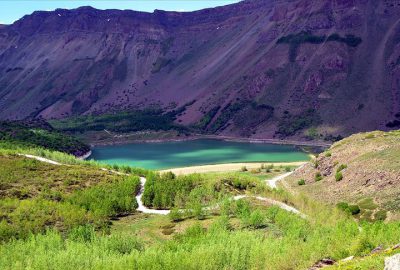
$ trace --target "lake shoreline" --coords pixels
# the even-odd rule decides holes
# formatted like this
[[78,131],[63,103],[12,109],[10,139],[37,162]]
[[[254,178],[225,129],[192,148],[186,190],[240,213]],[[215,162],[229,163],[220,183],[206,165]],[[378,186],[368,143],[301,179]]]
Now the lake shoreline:
[[175,137],[175,138],[152,139],[148,140],[143,139],[121,140],[117,140],[110,142],[90,142],[91,147],[102,146],[121,145],[139,143],[155,143],[176,142],[189,141],[205,139],[219,140],[231,142],[239,142],[267,144],[289,145],[298,146],[305,146],[314,147],[329,148],[332,144],[332,143],[309,141],[286,140],[274,139],[260,139],[241,137],[228,136],[216,135],[199,135],[195,135],[179,138]]
[[196,173],[205,173],[226,172],[234,172],[240,171],[242,167],[246,167],[247,170],[255,169],[259,168],[263,165],[267,166],[272,164],[275,166],[301,166],[308,163],[308,161],[300,161],[296,162],[237,162],[218,164],[198,165],[175,168],[158,170],[158,172],[162,173],[171,172],[177,175],[184,175]]

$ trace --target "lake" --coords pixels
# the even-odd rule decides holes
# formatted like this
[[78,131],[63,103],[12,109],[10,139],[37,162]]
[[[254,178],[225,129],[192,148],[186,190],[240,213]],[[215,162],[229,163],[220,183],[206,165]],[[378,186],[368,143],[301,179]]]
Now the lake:
[[97,146],[92,149],[92,155],[88,158],[98,161],[109,164],[127,165],[149,169],[167,169],[181,167],[200,165],[216,164],[240,162],[289,162],[304,161],[309,159],[308,154],[294,146],[288,145],[269,144],[240,142],[231,142],[219,140],[202,139],[200,140],[194,140],[174,142],[150,143],[136,143],[121,145]]

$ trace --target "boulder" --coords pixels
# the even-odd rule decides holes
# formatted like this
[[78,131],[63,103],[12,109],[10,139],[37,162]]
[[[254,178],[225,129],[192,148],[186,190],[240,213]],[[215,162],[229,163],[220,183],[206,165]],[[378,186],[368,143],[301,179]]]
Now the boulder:
[[400,254],[396,254],[396,255],[389,257],[385,258],[385,266],[384,270],[400,270]]

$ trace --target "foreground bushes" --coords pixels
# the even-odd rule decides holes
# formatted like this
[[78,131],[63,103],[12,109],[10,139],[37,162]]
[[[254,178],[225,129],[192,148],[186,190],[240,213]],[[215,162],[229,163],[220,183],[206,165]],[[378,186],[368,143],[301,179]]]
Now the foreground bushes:
[[138,207],[135,195],[139,188],[140,184],[139,177],[133,176],[125,178],[125,180],[113,183],[102,184],[94,187],[76,192],[67,198],[67,201],[86,210],[101,216],[114,216],[119,214],[131,212]]
[[168,173],[160,175],[154,174],[148,174],[143,197],[143,203],[147,206],[162,209],[176,207],[180,208],[193,207],[197,208],[206,205],[211,204],[217,200],[231,193],[236,194],[246,192],[261,191],[265,189],[265,185],[257,178],[245,175],[237,174],[196,174],[181,176],[176,176],[172,173]]
[[[356,222],[333,211],[326,211],[321,208],[311,223],[297,216],[274,207],[260,212],[268,222],[268,226],[261,229],[231,229],[232,220],[223,216],[219,218],[206,230],[198,222],[170,241],[157,243],[144,249],[140,241],[132,235],[126,236],[118,234],[108,236],[94,233],[90,228],[79,228],[64,239],[58,232],[50,231],[43,235],[32,236],[25,240],[13,241],[0,247],[0,269],[7,269],[113,269],[274,269],[306,269],[321,258],[329,257],[337,260],[352,255],[368,254],[374,247],[381,245],[385,248],[397,242],[400,237],[399,223],[383,224],[385,223],[361,224],[362,229],[360,231]],[[259,214],[253,214],[256,221]]]
[[37,233],[44,232],[51,227],[63,232],[67,232],[78,225],[92,224],[97,228],[107,228],[109,217],[134,211],[137,207],[137,203],[135,198],[135,194],[139,187],[140,183],[138,176],[124,177],[118,182],[101,184],[87,189],[76,191],[70,195],[62,194],[54,200],[46,199],[40,197],[36,198],[23,200],[13,199],[6,199],[0,200],[0,241],[4,241],[14,238],[25,238],[32,233]]

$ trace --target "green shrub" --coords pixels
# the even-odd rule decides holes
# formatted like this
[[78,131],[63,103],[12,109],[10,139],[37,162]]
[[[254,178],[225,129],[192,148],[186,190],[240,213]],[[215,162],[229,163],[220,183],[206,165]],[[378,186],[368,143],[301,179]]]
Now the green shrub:
[[332,156],[331,152],[326,152],[325,155],[325,157],[331,157]]
[[360,213],[361,211],[359,206],[357,205],[349,205],[348,203],[344,202],[340,202],[335,206],[341,210],[345,212],[350,213],[352,215],[356,215]]
[[259,229],[265,227],[265,217],[261,212],[260,210],[256,210],[252,212],[246,221],[248,227],[250,227],[254,229]]
[[322,180],[323,178],[322,174],[319,172],[318,171],[315,175],[315,181],[317,181],[317,182]]
[[78,226],[74,228],[69,232],[68,237],[70,239],[74,241],[85,242],[92,242],[92,241],[96,236],[95,230],[93,226],[89,225],[86,225],[82,226]]
[[373,199],[374,198],[365,198],[361,200],[358,203],[359,206],[363,209],[373,210],[377,208],[378,207],[375,203]]
[[336,172],[335,177],[336,181],[341,181],[343,179],[343,175],[342,172]]
[[113,183],[102,184],[84,190],[78,191],[68,197],[67,201],[73,204],[104,217],[113,216],[120,214],[133,212],[138,207],[135,195],[140,185],[139,177],[135,176],[129,176],[131,177],[126,177],[121,181]]
[[348,210],[352,215],[356,215],[360,213],[360,211],[361,211],[359,206],[357,205],[348,205]]
[[307,184],[306,183],[304,179],[300,179],[298,182],[298,184],[299,186]]
[[248,170],[246,166],[242,166],[240,170],[240,171],[244,172],[248,171]]
[[171,221],[176,222],[182,221],[183,219],[183,214],[179,209],[175,208],[174,209],[173,208],[169,214],[169,217]]
[[367,236],[363,236],[362,238],[357,239],[357,241],[352,248],[352,254],[354,254],[356,256],[363,256],[369,254],[375,247],[373,243],[369,240]]
[[317,169],[319,165],[319,162],[316,158],[313,163],[313,167]]
[[348,165],[342,164],[337,168],[337,171],[335,172],[340,172],[348,167],[346,166]]
[[382,221],[386,220],[387,216],[387,211],[383,210],[381,210],[377,211],[374,215],[374,220],[378,221]]

